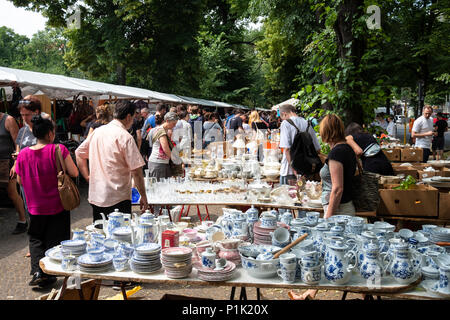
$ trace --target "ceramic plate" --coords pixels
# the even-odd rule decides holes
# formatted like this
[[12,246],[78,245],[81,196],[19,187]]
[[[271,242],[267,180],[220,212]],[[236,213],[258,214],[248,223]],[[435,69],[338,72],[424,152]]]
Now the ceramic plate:
[[166,248],[162,250],[162,254],[165,256],[183,256],[192,254],[192,249],[185,247],[169,247],[171,248]]
[[82,240],[65,240],[61,242],[61,245],[65,247],[82,247],[86,246],[86,241]]
[[151,274],[159,272],[161,268],[156,269],[152,270],[148,270],[134,269],[132,267],[132,271],[136,273],[143,274]]
[[114,270],[113,267],[112,263],[110,264],[100,268],[87,268],[80,266],[79,265],[79,269],[81,272],[90,273],[100,273],[112,271]]
[[57,246],[50,249],[49,249],[45,252],[45,256],[50,258],[52,260],[60,262],[62,261],[63,257],[62,251],[60,246]]
[[114,229],[113,232],[114,235],[123,236],[130,235],[131,233],[131,228],[129,227],[119,227]]
[[156,243],[143,243],[137,246],[136,247],[136,251],[137,251],[141,253],[152,253],[161,249],[161,245],[160,245]]
[[102,260],[97,262],[91,260],[89,254],[85,254],[81,256],[77,259],[78,264],[81,266],[88,267],[86,268],[104,265],[106,265],[112,262],[113,257],[111,254],[105,253]]

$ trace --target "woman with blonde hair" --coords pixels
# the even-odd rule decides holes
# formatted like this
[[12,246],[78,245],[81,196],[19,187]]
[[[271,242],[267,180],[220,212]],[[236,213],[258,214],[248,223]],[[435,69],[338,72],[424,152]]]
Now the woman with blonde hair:
[[260,117],[258,111],[255,110],[251,112],[249,116],[248,124],[252,127],[252,123],[255,122],[260,122]]

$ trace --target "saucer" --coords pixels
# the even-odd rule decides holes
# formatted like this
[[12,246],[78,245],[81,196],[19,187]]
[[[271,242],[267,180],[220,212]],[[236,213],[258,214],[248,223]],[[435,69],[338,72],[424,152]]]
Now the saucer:
[[93,267],[97,267],[110,264],[112,262],[113,258],[112,254],[105,253],[103,256],[102,260],[98,261],[92,261],[89,255],[90,254],[84,254],[80,256],[77,260],[77,263],[81,266],[82,266],[86,268]]
[[139,245],[137,245],[135,250],[141,255],[146,255],[158,253],[161,249],[161,245],[160,245],[156,243],[143,243]]
[[59,262],[62,262],[63,256],[61,248],[61,246],[57,246],[49,249],[45,252],[45,256],[51,259],[52,260]]

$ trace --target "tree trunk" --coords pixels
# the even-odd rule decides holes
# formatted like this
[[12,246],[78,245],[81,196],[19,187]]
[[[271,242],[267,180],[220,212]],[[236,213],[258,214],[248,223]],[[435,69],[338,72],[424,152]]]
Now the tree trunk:
[[117,84],[122,85],[126,85],[126,67],[122,64],[118,64],[116,69],[117,77]]
[[[360,1],[356,0],[344,0],[338,10],[338,16],[334,28],[337,38],[338,57],[342,60],[347,61],[354,70],[358,70],[361,60],[366,48],[364,39],[356,38],[353,33],[353,27],[354,17],[360,17],[364,14],[363,7]],[[351,122],[362,124],[364,116],[363,107],[360,103],[361,99],[360,97],[362,90],[361,86],[355,80],[355,84],[351,90],[352,95],[344,109],[344,122],[347,124]],[[345,82],[337,85],[343,89],[348,86]]]

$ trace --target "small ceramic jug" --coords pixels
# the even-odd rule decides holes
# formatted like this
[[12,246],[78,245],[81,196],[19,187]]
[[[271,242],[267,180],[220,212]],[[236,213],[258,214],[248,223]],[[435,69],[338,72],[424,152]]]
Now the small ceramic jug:
[[252,205],[251,208],[246,211],[247,221],[249,223],[258,221],[258,217],[259,213],[257,209]]
[[214,269],[215,267],[216,254],[213,250],[213,249],[209,247],[202,253],[201,257],[202,265],[207,268]]

